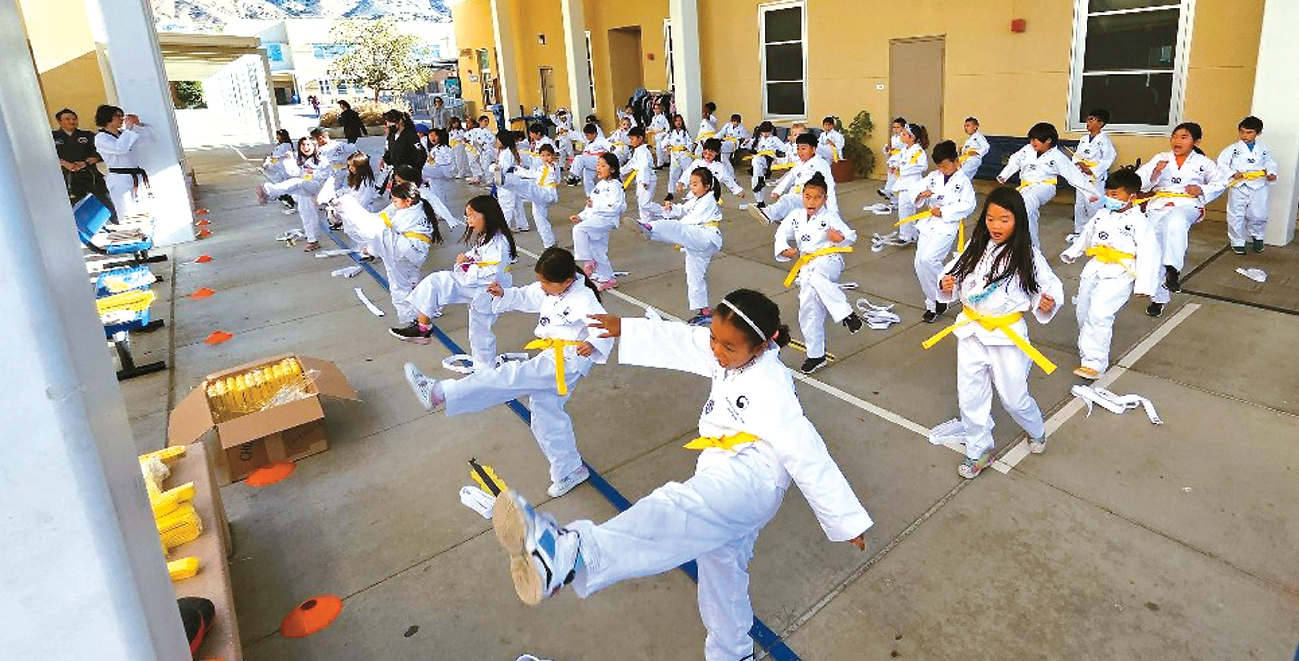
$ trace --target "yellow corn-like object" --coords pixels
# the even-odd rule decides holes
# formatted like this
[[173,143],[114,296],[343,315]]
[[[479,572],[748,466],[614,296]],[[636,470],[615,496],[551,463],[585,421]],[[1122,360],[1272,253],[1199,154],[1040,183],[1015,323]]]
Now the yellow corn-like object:
[[201,534],[201,529],[196,525],[188,525],[161,534],[160,538],[165,548],[169,551],[181,545],[194,540]]
[[196,487],[192,481],[178,487],[156,494],[150,493],[150,499],[155,519],[160,519],[175,511],[183,504],[193,500],[196,495]]
[[507,485],[496,473],[492,467],[478,463],[475,458],[468,461],[471,468],[470,473],[471,478],[482,490],[495,496],[500,494],[509,488]]
[[192,503],[184,503],[174,511],[156,520],[160,538],[165,548],[169,550],[195,539],[202,533],[201,521]]
[[156,458],[168,463],[176,459],[186,455],[186,446],[172,446],[156,451],[144,454],[139,457],[142,462]]
[[194,577],[198,572],[200,568],[200,563],[198,558],[194,557],[188,557],[175,560],[167,563],[167,567],[170,578],[174,583],[183,580]]
[[98,311],[101,316],[109,312],[124,310],[141,311],[148,308],[156,297],[153,291],[140,291],[136,290],[108,296],[98,299],[96,303]]

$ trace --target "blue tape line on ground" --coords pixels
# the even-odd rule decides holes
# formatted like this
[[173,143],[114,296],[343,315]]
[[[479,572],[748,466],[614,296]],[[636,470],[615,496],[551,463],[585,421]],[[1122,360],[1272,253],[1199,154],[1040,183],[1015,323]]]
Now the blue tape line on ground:
[[[755,616],[749,635],[759,645],[776,661],[801,661],[800,657],[787,646],[776,633]],[[620,512],[625,511],[633,504],[614,487],[594,468],[584,462],[590,473],[588,481],[596,490]],[[452,354],[463,354],[464,350],[434,323],[431,330]],[[389,282],[368,263],[360,261],[355,254],[351,254],[352,259],[373,277],[385,290],[389,290]],[[505,404],[526,424],[531,425],[530,410],[516,399]],[[698,581],[697,564],[693,560],[679,567],[694,583]],[[336,244],[345,249],[353,247],[343,242],[332,230],[326,229],[327,233]]]

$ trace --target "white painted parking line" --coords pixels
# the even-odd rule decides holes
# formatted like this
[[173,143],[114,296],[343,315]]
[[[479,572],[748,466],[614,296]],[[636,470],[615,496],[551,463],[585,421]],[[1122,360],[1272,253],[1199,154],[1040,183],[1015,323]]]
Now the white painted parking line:
[[[1202,306],[1197,303],[1188,303],[1176,314],[1161,325],[1118,360],[1114,366],[1092,384],[1095,387],[1107,389],[1133,366],[1133,364],[1147,353],[1193,313]],[[1048,437],[1053,434],[1066,422],[1085,407],[1081,399],[1074,397],[1044,422]],[[1028,454],[1027,439],[1022,439],[1004,457],[993,464],[993,468],[1004,474],[1011,469]]]

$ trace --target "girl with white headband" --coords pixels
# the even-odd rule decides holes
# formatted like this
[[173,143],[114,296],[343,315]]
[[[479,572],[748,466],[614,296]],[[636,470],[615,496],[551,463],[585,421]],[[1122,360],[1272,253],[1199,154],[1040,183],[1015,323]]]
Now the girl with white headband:
[[520,494],[510,490],[497,497],[493,520],[497,537],[511,557],[511,573],[518,595],[532,606],[570,584],[581,598],[623,580],[663,573],[693,559],[698,561],[699,608],[707,633],[704,657],[709,661],[733,661],[752,657],[754,648],[748,635],[754,616],[749,597],[747,568],[759,530],[775,515],[791,481],[799,487],[829,539],[865,549],[864,533],[873,523],[800,406],[790,372],[780,361],[777,349],[790,341],[788,327],[781,324],[778,305],[759,292],[741,289],[722,298],[709,329],[668,321],[595,315],[592,327],[604,330],[601,337],[621,337],[619,360],[622,364],[679,370],[712,379],[711,392],[699,418],[699,437],[685,446],[700,453],[694,476],[683,483],[669,482],[605,524],[577,521],[561,528],[550,515],[536,512]]

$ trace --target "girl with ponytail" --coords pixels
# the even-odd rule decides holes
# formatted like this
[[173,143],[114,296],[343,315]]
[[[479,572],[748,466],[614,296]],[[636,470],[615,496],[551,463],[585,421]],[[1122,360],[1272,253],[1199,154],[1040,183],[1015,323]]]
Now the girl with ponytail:
[[494,281],[486,289],[492,315],[510,311],[537,313],[540,318],[534,332],[538,339],[524,347],[540,351],[527,360],[478,366],[472,374],[460,379],[432,380],[410,362],[404,367],[407,380],[424,408],[431,411],[444,406],[448,417],[485,410],[496,405],[527,397],[531,411],[531,428],[538,445],[549,462],[552,483],[547,493],[553,498],[560,497],[590,477],[577,447],[572,421],[564,408],[575,385],[595,365],[607,362],[614,340],[600,337],[587,326],[588,315],[605,315],[596,286],[579,268],[571,252],[554,246],[542,252],[535,267],[537,281],[525,287],[508,287]]
[[708,167],[698,167],[691,173],[689,193],[684,201],[674,206],[671,201],[664,203],[660,218],[634,224],[648,239],[678,246],[684,251],[688,305],[691,310],[699,312],[687,322],[693,325],[706,325],[711,323],[712,311],[708,303],[707,270],[712,257],[721,249],[723,242],[719,224],[723,218],[719,203],[722,184]]
[[515,491],[505,491],[496,501],[493,522],[497,538],[510,556],[510,570],[517,594],[526,604],[536,604],[570,584],[580,598],[628,579],[667,572],[687,561],[698,560],[699,608],[707,632],[706,659],[750,659],[755,649],[748,633],[753,621],[747,569],[759,531],[776,515],[789,484],[797,484],[829,539],[865,549],[864,534],[873,524],[799,403],[790,371],[780,361],[777,350],[790,339],[776,303],[757,291],[741,289],[724,296],[716,307],[711,328],[693,327],[677,322],[596,315],[591,325],[602,330],[601,338],[620,337],[619,359],[622,364],[681,371],[710,379],[711,391],[698,420],[699,437],[685,446],[700,453],[693,478],[663,485],[613,519],[599,524],[578,520],[561,528],[552,516],[540,514]]

